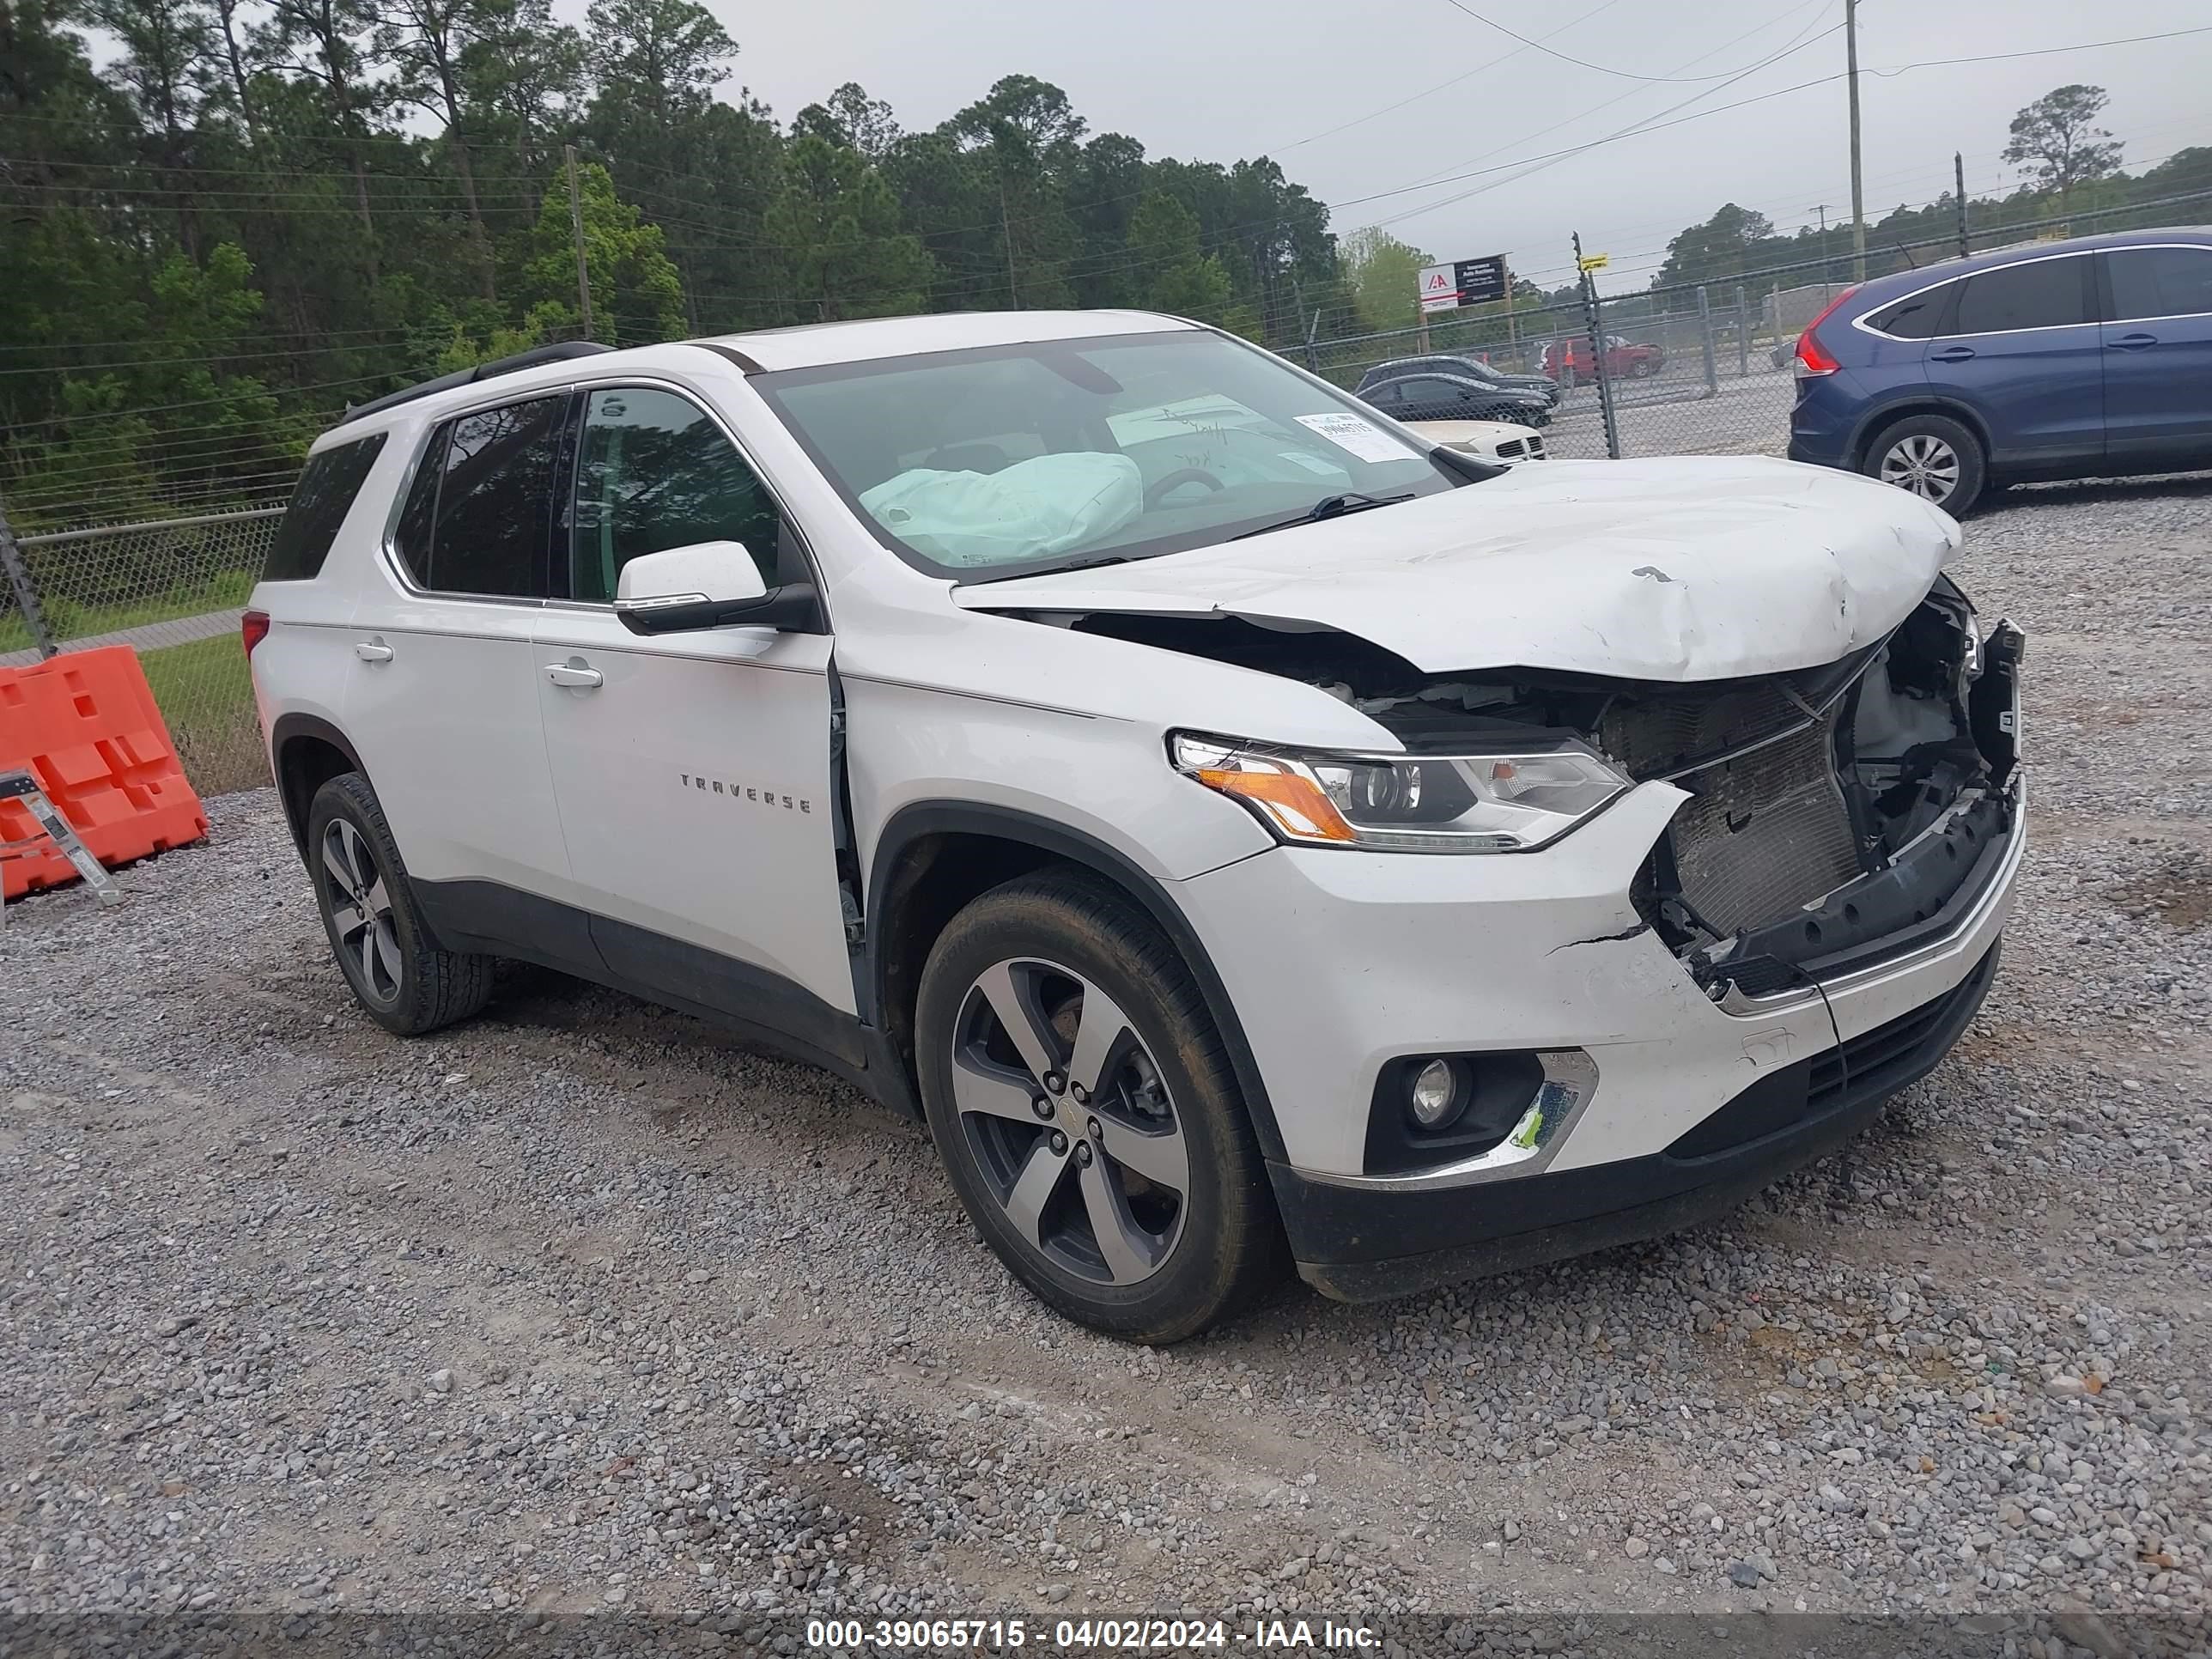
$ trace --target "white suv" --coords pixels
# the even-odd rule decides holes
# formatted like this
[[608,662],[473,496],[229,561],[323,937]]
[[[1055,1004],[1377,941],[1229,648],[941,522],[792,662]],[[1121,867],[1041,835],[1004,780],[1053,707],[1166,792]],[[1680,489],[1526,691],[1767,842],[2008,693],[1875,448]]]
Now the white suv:
[[422,1033],[480,1008],[499,957],[545,964],[735,1025],[927,1120],[962,1201],[1006,1264],[1052,1305],[1098,1328],[1156,1343],[1193,1334],[1251,1296],[1288,1260],[1326,1294],[1368,1299],[1657,1232],[1717,1209],[1833,1144],[1942,1055],[1987,989],[2024,838],[2014,735],[2018,633],[1989,629],[1940,571],[1959,534],[1942,511],[1867,479],[1766,459],[1709,458],[1498,469],[1419,440],[1326,383],[1224,333],[1158,315],[1020,313],[870,320],[621,350],[552,347],[359,408],[314,447],[246,627],[276,777],[343,971],[369,1015],[396,1034]]

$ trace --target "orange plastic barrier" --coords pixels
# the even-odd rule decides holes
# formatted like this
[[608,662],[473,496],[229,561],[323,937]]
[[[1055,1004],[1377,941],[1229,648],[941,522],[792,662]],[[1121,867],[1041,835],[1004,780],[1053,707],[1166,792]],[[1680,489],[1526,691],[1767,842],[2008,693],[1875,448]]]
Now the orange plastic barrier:
[[[94,854],[110,868],[205,837],[209,820],[184,774],[134,648],[120,645],[64,654],[30,667],[0,670],[0,772],[28,767],[44,791]],[[0,859],[0,887],[7,899],[78,878],[21,802],[0,801],[0,842],[36,838],[37,844]]]

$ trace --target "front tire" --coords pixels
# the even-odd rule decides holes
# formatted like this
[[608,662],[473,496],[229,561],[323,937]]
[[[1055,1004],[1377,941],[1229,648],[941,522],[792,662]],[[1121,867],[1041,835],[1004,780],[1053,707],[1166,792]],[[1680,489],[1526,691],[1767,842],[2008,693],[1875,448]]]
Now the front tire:
[[1987,476],[1985,454],[1975,434],[1958,421],[1938,414],[1910,415],[1881,431],[1869,446],[1861,468],[1868,476],[1912,492],[1957,517],[1965,517],[1984,493]]
[[477,1013],[490,996],[494,957],[444,951],[433,943],[380,805],[365,778],[349,772],[324,783],[309,805],[307,858],[318,904],[334,957],[357,1000],[370,1017],[396,1036],[423,1035]]
[[915,1023],[919,1074],[929,1129],[963,1206],[994,1251],[1041,1299],[1072,1320],[1127,1340],[1164,1345],[1197,1334],[1245,1305],[1279,1274],[1282,1240],[1261,1155],[1222,1042],[1186,964],[1152,923],[1109,887],[1075,873],[1024,877],[981,896],[955,917],[934,945],[921,976]]

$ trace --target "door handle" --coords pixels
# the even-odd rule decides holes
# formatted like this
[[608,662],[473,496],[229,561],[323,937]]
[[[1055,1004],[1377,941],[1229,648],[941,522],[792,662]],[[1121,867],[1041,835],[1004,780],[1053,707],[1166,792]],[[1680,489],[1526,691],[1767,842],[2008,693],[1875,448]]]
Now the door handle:
[[392,661],[394,654],[392,648],[380,641],[356,641],[352,648],[359,659],[366,663],[379,664]]
[[2127,350],[2139,350],[2157,344],[2157,337],[2150,334],[2138,331],[2107,339],[2106,343],[2109,348]]
[[605,684],[602,672],[585,665],[579,660],[573,660],[568,664],[546,664],[544,672],[549,681],[557,686],[582,690],[598,689]]
[[1953,346],[1930,354],[1929,361],[1942,362],[1962,362],[1972,359],[1977,355],[1972,348],[1966,346]]

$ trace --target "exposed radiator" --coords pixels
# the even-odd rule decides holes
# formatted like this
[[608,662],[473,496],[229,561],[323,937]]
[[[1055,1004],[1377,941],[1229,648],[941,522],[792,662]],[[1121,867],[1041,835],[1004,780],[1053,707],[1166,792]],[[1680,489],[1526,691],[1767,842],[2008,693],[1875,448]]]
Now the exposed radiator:
[[1849,818],[1832,757],[1832,724],[1826,719],[1803,732],[1677,781],[1697,793],[1676,814],[1670,830],[1682,895],[1707,924],[1725,934],[1778,921],[1789,911],[1834,890],[1860,874]]

